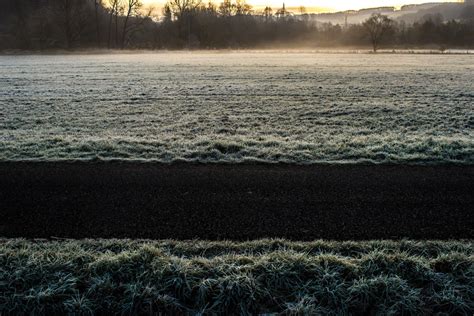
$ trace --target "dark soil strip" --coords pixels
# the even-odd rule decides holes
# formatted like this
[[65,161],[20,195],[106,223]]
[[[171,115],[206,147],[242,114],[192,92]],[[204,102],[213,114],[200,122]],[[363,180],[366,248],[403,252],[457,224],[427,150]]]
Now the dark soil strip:
[[110,163],[0,163],[0,205],[1,209],[0,236],[8,237],[47,238],[52,236],[65,238],[110,237],[192,239],[252,239],[266,237],[281,237],[304,240],[319,238],[330,239],[360,239],[405,238],[427,239],[474,238],[474,166],[378,166],[344,165],[327,166],[229,165]]

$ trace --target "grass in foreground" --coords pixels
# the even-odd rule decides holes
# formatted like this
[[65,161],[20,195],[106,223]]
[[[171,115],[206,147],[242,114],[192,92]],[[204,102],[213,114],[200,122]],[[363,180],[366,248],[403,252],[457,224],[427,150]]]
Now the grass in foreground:
[[0,243],[0,314],[91,314],[95,313],[148,314],[252,314],[271,313],[294,314],[375,314],[383,315],[406,314],[471,314],[474,310],[474,241],[429,242],[402,241],[342,242],[292,242],[281,240],[265,240],[239,243],[235,242],[96,240],[72,241],[35,241],[3,239]]

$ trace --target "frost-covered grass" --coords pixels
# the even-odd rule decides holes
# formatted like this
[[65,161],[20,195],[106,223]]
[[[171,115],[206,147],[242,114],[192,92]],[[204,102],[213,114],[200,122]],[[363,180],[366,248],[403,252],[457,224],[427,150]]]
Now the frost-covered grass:
[[0,315],[103,314],[210,314],[248,314],[277,313],[303,315],[325,314],[330,315],[431,315],[437,313],[448,315],[472,315],[474,308],[474,245],[472,241],[433,241],[307,242],[292,242],[281,240],[267,240],[244,242],[101,240],[69,241],[33,241],[0,239]]
[[246,52],[221,53],[203,52],[174,52],[169,53],[125,55],[0,56],[0,160],[26,160],[120,159],[170,162],[178,160],[212,162],[235,162],[250,161],[308,163],[329,162],[434,163],[474,164],[474,63],[471,55],[379,55]]

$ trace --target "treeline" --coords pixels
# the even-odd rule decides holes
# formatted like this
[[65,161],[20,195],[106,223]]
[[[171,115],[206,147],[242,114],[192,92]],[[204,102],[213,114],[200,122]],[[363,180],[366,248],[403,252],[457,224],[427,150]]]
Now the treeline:
[[[66,49],[83,48],[123,48],[135,45],[144,45],[149,39],[143,38],[142,35],[151,36],[151,31],[146,29],[147,24],[156,24],[147,16],[143,15],[141,9],[142,5],[140,0],[0,0],[0,48],[35,49],[55,49],[62,48]],[[140,41],[131,43],[136,40]]]
[[194,48],[204,49],[227,48],[248,48],[274,45],[315,47],[334,46],[347,46],[360,47],[371,45],[375,50],[382,46],[393,47],[405,47],[436,46],[441,49],[453,47],[474,47],[474,6],[464,6],[464,12],[461,18],[457,20],[445,21],[441,15],[427,16],[413,24],[390,20],[384,16],[374,16],[362,24],[345,25],[321,24],[301,8],[301,14],[293,14],[284,8],[274,11],[269,7],[259,11],[255,10],[243,0],[226,0],[219,4],[210,3],[205,4],[197,0],[170,0],[160,12],[144,7],[140,0],[0,0],[0,49],[16,49],[37,50],[91,48],[116,49],[171,49]]

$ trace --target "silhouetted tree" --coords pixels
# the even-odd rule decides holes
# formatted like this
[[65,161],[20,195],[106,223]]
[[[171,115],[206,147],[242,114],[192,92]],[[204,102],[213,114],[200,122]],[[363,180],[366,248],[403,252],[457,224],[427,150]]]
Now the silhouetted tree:
[[192,24],[193,17],[196,13],[196,11],[202,4],[201,0],[172,0],[167,3],[172,12],[174,17],[176,17],[178,26],[178,33],[180,38],[190,46],[191,42]]
[[95,16],[96,31],[97,41],[97,46],[100,47],[101,45],[100,27],[99,14],[99,10],[103,7],[102,0],[94,0]]
[[249,4],[244,1],[246,0],[236,0],[235,4],[233,5],[235,13],[235,15],[249,15],[251,12],[252,8]]
[[111,42],[112,26],[113,18],[118,15],[119,0],[108,0],[109,8],[109,12],[108,31],[108,35],[107,46],[110,50],[111,46]]
[[114,16],[115,32],[115,47],[119,47],[119,16],[122,15],[123,15],[125,8],[123,2],[124,0],[118,0],[118,5],[117,3],[116,11]]
[[381,14],[374,14],[368,19],[363,23],[363,25],[367,32],[370,37],[371,43],[375,53],[378,49],[380,42],[385,34],[389,31],[392,26],[393,21],[386,16]]
[[139,10],[143,5],[141,1],[142,0],[125,0],[127,1],[125,5],[126,12],[125,19],[123,27],[122,35],[121,48],[124,49],[125,45],[126,36],[128,35],[129,29],[128,29],[130,17],[133,15],[137,15]]
[[201,0],[172,0],[167,3],[167,4],[171,10],[174,15],[179,20],[180,18],[184,18],[185,13],[187,12],[191,12],[198,8],[201,4]]
[[272,8],[268,6],[266,6],[263,11],[263,15],[267,21],[272,18],[273,12]]
[[233,7],[231,0],[224,0],[224,1],[220,3],[218,12],[221,16],[228,17],[232,16],[234,12],[233,11],[234,8]]
[[16,40],[15,41],[19,48],[25,49],[29,49],[31,45],[31,36],[29,36],[28,31],[29,17],[31,13],[31,6],[29,2],[25,0],[17,0],[11,4],[10,26],[9,31],[13,36]]
[[86,10],[87,3],[82,0],[56,0],[52,7],[53,14],[58,26],[59,26],[63,33],[67,50],[73,48],[81,38],[88,22],[88,17]]

